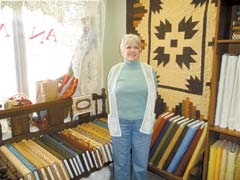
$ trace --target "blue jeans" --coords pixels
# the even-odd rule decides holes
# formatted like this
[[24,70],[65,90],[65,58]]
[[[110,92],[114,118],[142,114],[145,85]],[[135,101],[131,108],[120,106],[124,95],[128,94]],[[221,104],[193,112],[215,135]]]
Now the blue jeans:
[[147,180],[147,174],[148,162],[150,146],[151,138],[152,134],[145,134],[140,132],[140,128],[143,120],[120,120],[120,124],[122,136],[120,137],[112,137],[113,154],[114,176],[114,180]]

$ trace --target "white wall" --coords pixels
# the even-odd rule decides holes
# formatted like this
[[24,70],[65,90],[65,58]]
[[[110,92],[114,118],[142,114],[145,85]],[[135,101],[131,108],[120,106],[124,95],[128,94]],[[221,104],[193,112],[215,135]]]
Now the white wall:
[[122,61],[120,54],[119,48],[121,36],[126,33],[126,0],[106,0],[106,10],[105,29],[104,38],[103,59],[103,67],[104,87],[106,87],[106,81],[108,72],[112,65]]

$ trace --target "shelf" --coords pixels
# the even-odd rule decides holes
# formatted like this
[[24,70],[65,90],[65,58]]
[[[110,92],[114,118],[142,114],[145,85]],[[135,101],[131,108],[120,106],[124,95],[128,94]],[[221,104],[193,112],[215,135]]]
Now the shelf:
[[21,106],[8,109],[0,110],[0,119],[5,118],[9,116],[10,113],[11,115],[12,116],[18,116],[23,114],[32,113],[33,111],[37,111],[49,109],[49,107],[53,107],[62,106],[60,107],[67,106],[67,105],[70,106],[72,105],[72,98],[68,98],[66,99],[60,99],[52,101],[43,102],[30,105],[25,106]]
[[218,40],[215,42],[220,43],[240,43],[240,40],[228,39],[220,39],[222,40]]
[[239,15],[237,13],[237,8],[240,4],[240,0],[217,0],[218,10],[217,8],[216,27],[215,38],[213,39],[214,43],[213,54],[212,79],[211,93],[209,107],[208,122],[209,120],[208,127],[208,133],[206,141],[204,157],[204,162],[203,175],[202,180],[213,179],[211,175],[208,174],[208,167],[210,156],[210,149],[211,145],[215,143],[218,140],[225,140],[233,142],[240,144],[240,131],[232,130],[228,128],[222,128],[219,126],[214,126],[214,117],[216,112],[216,108],[218,93],[218,85],[220,77],[221,64],[222,60],[222,55],[226,53],[230,55],[240,55],[240,39],[232,39],[232,34],[238,32],[233,29],[233,21],[239,19]]
[[[21,139],[19,138],[27,137],[31,137],[36,135],[38,133],[31,133],[30,130],[30,113],[31,115],[34,113],[40,114],[41,111],[47,111],[47,121],[45,121],[46,125],[42,130],[44,130],[43,131],[47,129],[48,126],[51,130],[59,126],[62,130],[62,126],[64,126],[64,120],[67,116],[69,112],[71,118],[72,120],[72,98],[67,98],[69,99],[62,99],[51,101],[34,104],[23,106],[16,107],[4,110],[0,110],[0,119],[9,119],[9,121],[11,129],[11,136],[12,136],[11,140],[5,140],[8,141],[15,141]],[[2,132],[0,128],[0,144],[3,144],[2,137]]]
[[240,137],[240,132],[239,131],[231,130],[227,128],[223,128],[216,126],[209,126],[208,129],[210,131],[219,133],[227,135],[236,137]]

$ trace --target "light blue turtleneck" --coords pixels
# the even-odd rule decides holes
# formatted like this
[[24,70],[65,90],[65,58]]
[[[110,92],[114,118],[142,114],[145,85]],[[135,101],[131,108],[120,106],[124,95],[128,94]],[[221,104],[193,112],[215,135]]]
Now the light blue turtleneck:
[[145,111],[147,99],[147,85],[140,63],[140,61],[136,60],[137,61],[132,61],[124,60],[122,71],[121,71],[116,84],[116,99],[118,114],[120,119],[130,120],[134,120],[143,119],[143,118]]

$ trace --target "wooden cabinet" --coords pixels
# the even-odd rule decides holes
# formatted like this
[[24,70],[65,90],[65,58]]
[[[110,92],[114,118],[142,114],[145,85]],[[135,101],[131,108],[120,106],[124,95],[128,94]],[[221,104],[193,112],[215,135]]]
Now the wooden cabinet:
[[234,142],[239,142],[240,132],[235,130],[231,130],[227,128],[223,128],[215,125],[215,116],[217,104],[218,84],[220,76],[220,73],[222,56],[224,53],[228,53],[236,55],[240,55],[240,39],[234,38],[232,37],[234,32],[233,27],[233,21],[239,19],[240,23],[240,18],[237,17],[237,7],[240,6],[240,0],[218,0],[218,5],[216,25],[216,30],[215,34],[213,51],[214,51],[212,68],[211,89],[210,102],[209,106],[208,121],[209,122],[208,129],[207,139],[206,143],[204,164],[203,175],[203,180],[207,179],[208,167],[209,154],[210,150],[210,146],[219,139],[223,139],[230,140]]

